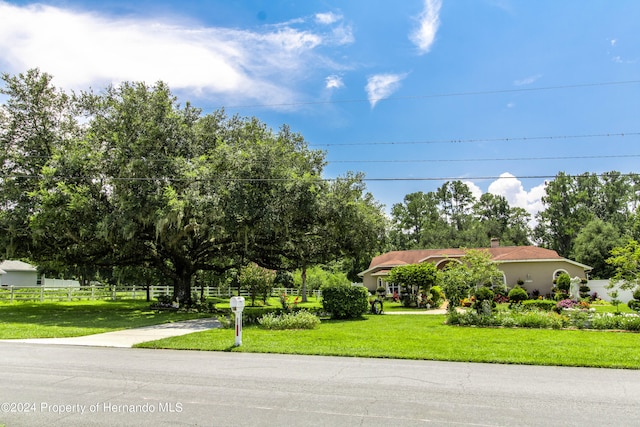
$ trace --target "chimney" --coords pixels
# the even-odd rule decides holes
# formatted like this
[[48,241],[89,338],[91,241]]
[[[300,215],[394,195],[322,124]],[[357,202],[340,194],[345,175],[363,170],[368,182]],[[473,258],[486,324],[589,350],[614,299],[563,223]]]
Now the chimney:
[[500,242],[499,238],[491,238],[490,243],[491,241],[490,247],[492,248],[496,248],[500,246]]

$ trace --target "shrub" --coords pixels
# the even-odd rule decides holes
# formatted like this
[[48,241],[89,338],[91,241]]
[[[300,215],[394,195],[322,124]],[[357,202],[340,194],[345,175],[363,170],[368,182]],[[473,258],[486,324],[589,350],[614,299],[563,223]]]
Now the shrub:
[[261,317],[258,322],[261,328],[274,330],[295,329],[313,329],[320,323],[320,319],[316,316],[305,310],[301,310],[294,313],[284,313],[277,315],[273,313],[269,313]]
[[579,288],[580,299],[581,298],[587,298],[589,297],[590,287],[585,284],[582,284]]
[[567,318],[556,313],[550,312],[551,313],[530,311],[528,312],[514,314],[514,319],[516,323],[516,326],[528,328],[546,328],[559,329],[564,327],[568,323]]
[[508,295],[509,301],[511,305],[520,303],[523,301],[528,299],[528,295],[526,291],[521,287],[518,285],[515,286],[510,290]]
[[429,290],[430,296],[430,303],[433,308],[439,308],[442,304],[444,302],[445,296],[440,286],[434,286]]
[[529,309],[530,310],[535,309],[545,311],[552,311],[556,306],[556,302],[551,300],[543,300],[538,299],[534,300],[526,300],[521,302],[521,306],[525,309]]
[[560,291],[567,292],[568,294],[571,284],[571,279],[569,275],[565,273],[562,273],[557,277],[556,282],[556,286]]
[[636,311],[640,311],[640,301],[636,300],[630,300],[627,304],[630,309]]
[[591,324],[592,329],[622,329],[622,325],[624,321],[624,317],[619,315],[614,315],[611,313],[604,313],[600,314],[597,314],[592,317]]
[[[483,286],[476,289],[474,293],[475,298],[475,302],[473,304],[473,308],[479,313],[487,314],[491,314],[492,310],[496,305],[494,301],[494,292],[487,287]],[[487,313],[484,312],[487,311]]]
[[337,284],[333,285],[328,285],[322,288],[323,301],[322,302],[324,310],[330,313],[333,319],[342,319],[359,318],[366,313],[369,308],[368,295],[367,289],[361,286],[354,286],[343,284]]

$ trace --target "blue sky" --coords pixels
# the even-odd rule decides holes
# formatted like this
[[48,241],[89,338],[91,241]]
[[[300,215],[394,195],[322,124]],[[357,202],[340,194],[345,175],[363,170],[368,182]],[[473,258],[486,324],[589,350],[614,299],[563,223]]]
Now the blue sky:
[[637,0],[386,0],[318,1],[144,0],[135,2],[110,0],[0,1],[0,71],[14,74],[36,66],[54,76],[56,86],[74,90],[97,89],[122,81],[166,81],[183,104],[186,100],[208,112],[224,106],[228,113],[258,117],[276,130],[283,123],[302,134],[312,147],[327,150],[326,177],[331,178],[350,170],[365,172],[369,191],[389,209],[409,192],[436,190],[446,180],[459,179],[468,183],[477,195],[487,191],[505,196],[513,206],[521,206],[533,213],[540,209],[545,179],[561,171],[571,174],[612,171],[638,172],[640,91],[640,5]]

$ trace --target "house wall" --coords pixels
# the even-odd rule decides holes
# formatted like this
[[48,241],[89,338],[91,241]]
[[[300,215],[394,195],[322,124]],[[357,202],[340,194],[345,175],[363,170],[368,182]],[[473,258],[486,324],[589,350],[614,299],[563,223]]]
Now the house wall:
[[554,277],[561,272],[566,272],[571,277],[576,277],[585,278],[585,271],[580,267],[565,261],[560,260],[558,261],[530,262],[514,262],[502,263],[498,265],[499,269],[505,274],[506,284],[510,288],[516,285],[519,279],[524,281],[523,287],[530,293],[537,289],[543,296],[551,293]]
[[363,277],[363,285],[371,292],[375,292],[375,291],[377,287],[377,277],[373,277],[369,274],[365,274]]
[[[585,271],[580,267],[562,260],[556,261],[530,262],[508,262],[500,263],[496,266],[505,274],[505,284],[510,288],[516,285],[520,278],[525,282],[523,286],[529,293],[536,289],[544,296],[551,293],[554,276],[560,272],[564,272],[568,273],[570,277],[585,277]],[[376,290],[378,277],[366,273],[363,277],[363,284],[372,293]]]
[[38,273],[35,271],[6,271],[6,274],[0,276],[0,285],[5,286],[11,286],[9,285],[24,287],[38,286]]

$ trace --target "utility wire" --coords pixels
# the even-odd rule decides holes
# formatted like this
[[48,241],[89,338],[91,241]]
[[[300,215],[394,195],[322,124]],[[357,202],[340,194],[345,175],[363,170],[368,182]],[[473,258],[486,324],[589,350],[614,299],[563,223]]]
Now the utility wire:
[[529,88],[503,89],[480,91],[471,91],[421,95],[371,98],[361,98],[323,101],[313,101],[282,103],[272,103],[226,106],[221,106],[218,108],[255,108],[278,107],[303,106],[331,104],[363,103],[398,100],[407,100],[470,96],[487,95],[511,93],[530,92],[571,89],[580,88],[609,86],[639,84],[640,80],[630,80],[626,81],[602,82],[549,86]]
[[[192,183],[205,182],[223,182],[227,183],[240,182],[274,182],[321,181],[332,182],[341,180],[345,178],[323,178],[319,177],[313,178],[234,178],[185,178],[163,177],[97,177],[59,176],[55,179],[62,179],[67,178],[73,180],[85,179],[105,182],[118,181],[126,181],[139,182],[152,181],[175,182],[188,182]],[[523,176],[481,176],[449,177],[396,177],[362,178],[362,181],[368,182],[419,181],[445,181],[472,180],[523,179],[554,179],[558,175],[525,175]],[[0,175],[0,179],[33,179],[42,180],[44,177],[37,175]],[[625,177],[640,177],[640,173],[621,173],[620,176]],[[598,174],[594,173],[588,173],[589,176],[604,177],[605,173]],[[567,178],[582,176],[582,174],[575,175],[565,174]]]
[[[309,143],[308,147],[325,147],[358,146],[391,145],[448,144],[477,143],[506,142],[512,142],[516,141],[525,142],[537,141],[570,140],[575,139],[629,137],[639,136],[640,132],[611,132],[607,133],[586,134],[574,135],[557,135],[535,136],[507,137],[485,138],[455,139],[404,141],[357,142],[335,143],[319,143],[315,144]],[[53,156],[23,156],[27,158],[40,159],[48,159]],[[150,156],[147,160],[155,162],[162,161],[162,159],[158,159]],[[141,158],[135,158],[135,160],[144,160]]]
[[429,144],[448,144],[471,143],[504,142],[510,142],[517,141],[524,142],[550,140],[596,138],[624,137],[629,136],[639,136],[640,132],[622,132],[618,133],[606,133],[596,134],[574,135],[555,135],[525,137],[480,138],[466,139],[453,139],[433,140],[411,141],[392,141],[370,142],[335,143],[309,144],[310,147],[318,147],[323,146],[328,147],[351,146],[361,146],[366,145],[370,146],[377,145],[406,145]]
[[629,158],[640,157],[640,154],[622,154],[620,155],[603,155],[581,156],[569,156],[563,157],[559,156],[549,157],[531,157],[497,158],[481,158],[459,159],[428,159],[392,160],[388,159],[382,160],[329,160],[328,163],[424,163],[457,162],[475,162],[498,161],[513,161],[564,160],[589,159]]

